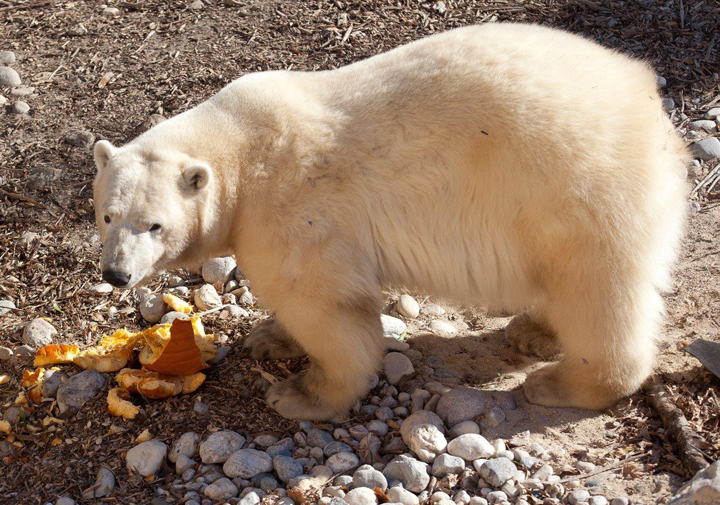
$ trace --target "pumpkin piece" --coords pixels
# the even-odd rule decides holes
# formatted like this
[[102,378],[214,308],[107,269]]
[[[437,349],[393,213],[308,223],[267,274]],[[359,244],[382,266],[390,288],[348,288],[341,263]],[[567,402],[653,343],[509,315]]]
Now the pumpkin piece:
[[8,420],[0,420],[0,433],[9,434],[11,433],[11,426]]
[[182,394],[188,394],[193,392],[197,390],[203,383],[206,377],[205,374],[199,372],[194,374],[182,377],[183,381],[182,386]]
[[108,409],[111,414],[118,417],[122,416],[124,419],[134,419],[139,412],[139,408],[128,401],[130,396],[128,391],[125,388],[117,387],[110,390],[107,397]]
[[39,349],[36,354],[33,366],[39,367],[56,364],[63,364],[72,363],[74,358],[80,353],[78,346],[73,344],[50,344]]
[[189,314],[193,312],[193,307],[189,304],[178,297],[170,293],[164,293],[163,296],[163,301],[174,311]]
[[185,376],[183,375],[173,376],[165,375],[152,371],[144,369],[140,370],[126,368],[120,371],[116,377],[116,380],[121,387],[127,390],[131,393],[136,393],[151,399],[161,399],[193,392],[198,389],[205,379],[205,375],[201,373],[197,373]]
[[35,370],[28,369],[24,370],[21,382],[22,386],[26,388],[33,387],[37,386],[42,384],[44,376],[45,369],[41,367]]
[[169,337],[166,341],[166,334],[164,329],[158,328],[150,335],[158,335],[156,340],[149,339],[146,332],[145,341],[149,344],[140,352],[140,361],[147,369],[169,375],[189,375],[209,367],[203,359],[199,348],[196,342],[194,327],[191,321],[175,319],[169,329]]
[[102,373],[118,371],[124,367],[128,362],[137,342],[143,334],[130,332],[125,329],[119,329],[111,335],[105,335],[98,345],[83,351],[73,359],[73,362],[82,368],[87,369],[92,369]]

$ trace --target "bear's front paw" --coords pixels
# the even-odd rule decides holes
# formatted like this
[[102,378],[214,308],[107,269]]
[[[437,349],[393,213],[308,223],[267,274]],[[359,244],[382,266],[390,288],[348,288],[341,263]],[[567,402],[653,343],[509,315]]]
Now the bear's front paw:
[[314,420],[327,420],[332,418],[339,412],[323,402],[318,394],[309,392],[312,387],[311,383],[306,385],[306,375],[296,375],[273,385],[268,390],[266,395],[267,403],[282,416],[291,419]]
[[251,331],[243,346],[251,357],[258,360],[273,359],[289,359],[303,356],[305,354],[302,348],[287,333],[279,322],[274,317],[260,322]]

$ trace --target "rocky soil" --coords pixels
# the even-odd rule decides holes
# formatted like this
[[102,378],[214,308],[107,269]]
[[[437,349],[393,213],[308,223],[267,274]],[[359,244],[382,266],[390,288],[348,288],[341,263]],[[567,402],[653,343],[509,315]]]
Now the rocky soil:
[[[720,279],[720,169],[718,53],[720,8],[711,2],[603,1],[402,2],[362,1],[265,2],[241,1],[56,2],[0,0],[0,262],[0,503],[71,505],[77,503],[167,504],[254,503],[358,505],[386,503],[499,504],[644,504],[688,502],[699,493],[720,497],[716,464],[682,487],[692,477],[679,460],[678,448],[642,392],[601,413],[528,405],[519,389],[526,374],[543,364],[514,350],[502,338],[509,319],[400,290],[388,291],[383,323],[389,347],[376,387],[344,418],[331,423],[300,423],[279,418],[262,401],[267,386],[304,368],[304,360],[255,362],[241,350],[249,329],[267,315],[232,258],[218,258],[192,272],[170,272],[137,291],[118,291],[98,280],[99,245],[93,222],[91,145],[101,137],[120,144],[167,117],[196,105],[232,79],[249,71],[283,68],[308,70],[334,68],[428,34],[466,24],[512,20],[540,22],[582,33],[618,50],[648,59],[656,67],[669,114],[692,147],[696,159],[689,168],[690,224],[673,292],[666,294],[668,313],[657,372],[698,437],[708,463],[720,458],[718,380],[683,349],[698,337],[719,342]],[[168,290],[210,312],[202,321],[216,335],[221,352],[198,392],[161,401],[140,400],[141,414],[131,422],[109,415],[105,398],[113,376],[62,365],[44,382],[39,405],[23,397],[22,371],[31,367],[34,350],[50,342],[88,345],[121,326],[136,329],[174,317],[159,295]]]

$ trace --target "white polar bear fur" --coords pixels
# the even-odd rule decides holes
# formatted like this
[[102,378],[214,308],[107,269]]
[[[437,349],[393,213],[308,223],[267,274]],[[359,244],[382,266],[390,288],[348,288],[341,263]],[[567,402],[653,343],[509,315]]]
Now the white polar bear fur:
[[[681,238],[686,207],[685,150],[661,106],[654,74],[647,65],[568,33],[532,25],[491,24],[448,31],[337,70],[311,73],[282,71],[245,75],[204,103],[157,126],[121,148],[99,145],[95,200],[105,250],[103,268],[128,268],[135,282],[165,268],[187,266],[213,256],[234,253],[263,305],[277,316],[260,328],[249,346],[263,356],[284,357],[299,353],[297,345],[281,350],[288,340],[300,345],[312,360],[308,372],[271,387],[269,403],[287,417],[324,419],[346,410],[364,393],[382,358],[380,313],[383,284],[404,285],[450,299],[509,310],[529,310],[533,318],[556,334],[564,359],[529,376],[524,387],[529,401],[546,405],[602,408],[635,391],[651,371],[662,307],[659,291],[670,286],[670,270]],[[154,246],[135,251],[118,236],[140,235],[150,222],[164,224]],[[190,189],[181,171],[204,164],[209,168],[205,188]],[[115,213],[111,226],[102,221],[109,208]]]

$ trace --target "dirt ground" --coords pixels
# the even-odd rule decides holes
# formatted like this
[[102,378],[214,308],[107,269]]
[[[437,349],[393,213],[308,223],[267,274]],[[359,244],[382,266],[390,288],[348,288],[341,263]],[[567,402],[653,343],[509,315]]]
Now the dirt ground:
[[[85,290],[100,281],[91,188],[94,171],[90,146],[74,146],[66,140],[72,132],[86,131],[120,145],[160,120],[197,105],[230,81],[248,72],[276,69],[312,70],[336,68],[429,34],[469,24],[500,21],[538,22],[580,33],[626,53],[647,59],[667,81],[665,93],[679,105],[672,113],[680,127],[719,103],[720,6],[711,0],[686,1],[518,0],[425,2],[405,1],[263,1],[205,0],[202,9],[193,9],[184,1],[17,1],[0,0],[0,50],[14,50],[23,84],[37,88],[32,96],[21,98],[31,106],[28,116],[0,112],[0,299],[12,299],[19,309],[0,316],[0,346],[19,347],[22,324],[35,317],[51,317],[60,342],[95,343],[102,333],[121,327],[143,327],[132,292],[93,296]],[[297,424],[277,417],[264,403],[256,366],[237,345],[226,359],[209,371],[208,380],[197,393],[161,402],[141,402],[143,416],[130,423],[108,415],[103,393],[62,424],[42,428],[40,421],[48,414],[58,415],[52,402],[44,402],[27,415],[13,446],[0,446],[0,503],[41,504],[66,494],[79,498],[103,464],[113,470],[119,482],[108,503],[147,503],[174,478],[163,474],[151,483],[128,475],[123,456],[144,428],[168,443],[190,429],[202,434],[220,427],[248,434],[293,432]],[[597,479],[595,486],[609,496],[626,495],[635,503],[663,503],[688,476],[657,416],[641,392],[602,413],[565,409],[548,409],[527,405],[518,389],[526,373],[539,364],[510,351],[501,334],[508,319],[487,317],[481,309],[447,306],[448,316],[462,331],[452,340],[430,335],[425,317],[410,324],[411,345],[427,356],[441,357],[452,374],[445,382],[509,391],[521,408],[490,437],[525,437],[567,451],[566,464],[581,457],[603,466],[628,456],[643,456]],[[691,196],[694,204],[673,292],[666,295],[668,312],[657,369],[694,429],[704,438],[704,450],[710,462],[720,457],[718,382],[684,348],[697,337],[720,342],[720,184],[710,194],[702,189]],[[251,318],[239,324],[208,316],[205,327],[233,342],[241,341],[263,312],[253,309]],[[0,387],[0,414],[12,406],[20,388],[17,379]],[[264,368],[281,379],[302,368],[302,361],[264,364]],[[28,362],[0,361],[2,372],[17,378]],[[707,163],[690,171],[689,180],[693,186],[705,178],[715,166]],[[199,400],[210,408],[206,415],[193,411]],[[102,13],[107,5],[120,9],[116,16]],[[397,293],[389,292],[388,308]],[[163,285],[166,275],[151,286]]]

